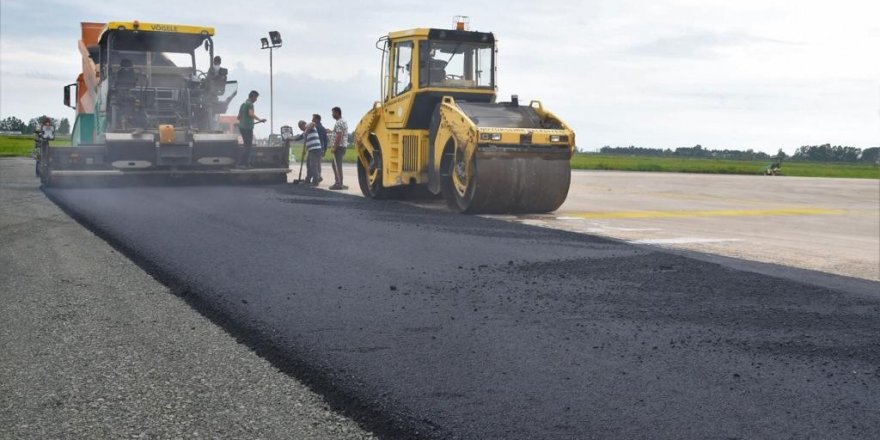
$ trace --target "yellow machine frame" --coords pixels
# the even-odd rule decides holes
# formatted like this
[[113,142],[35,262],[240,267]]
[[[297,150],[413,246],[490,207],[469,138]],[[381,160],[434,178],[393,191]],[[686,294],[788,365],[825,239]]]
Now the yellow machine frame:
[[[378,42],[384,44],[381,85],[381,102],[377,101],[355,128],[355,137],[360,167],[364,170],[370,191],[361,186],[366,195],[375,198],[391,196],[385,189],[402,186],[425,185],[435,194],[442,192],[445,165],[452,156],[461,172],[452,174],[452,189],[461,197],[465,197],[471,185],[470,178],[476,173],[471,162],[480,157],[493,159],[506,158],[570,159],[576,149],[573,131],[558,117],[545,109],[539,101],[531,101],[528,106],[544,121],[553,121],[544,128],[514,128],[475,123],[462,109],[455,99],[493,103],[497,95],[495,58],[496,52],[493,34],[473,33],[477,39],[480,35],[492,45],[492,79],[489,87],[445,87],[432,84],[422,85],[421,76],[425,67],[409,69],[409,63],[427,59],[421,52],[425,41],[436,41],[433,37],[446,35],[444,30],[418,28],[391,33]],[[436,127],[436,133],[430,133],[431,128],[413,127],[407,124],[415,112],[425,112],[426,108],[414,108],[419,97],[426,94],[439,97],[436,114],[432,116],[432,127]],[[409,72],[410,86],[395,94],[396,73],[404,64]],[[410,48],[409,60],[397,60],[397,47],[405,44]],[[568,188],[568,177],[564,183],[563,201]],[[528,136],[527,146],[523,144],[524,135]],[[565,173],[571,173],[567,161]],[[435,112],[435,106],[431,106],[429,112]],[[521,206],[519,210],[530,210]],[[377,156],[382,160],[377,164]]]
[[110,30],[135,30],[145,32],[168,32],[186,34],[205,34],[213,37],[215,33],[214,27],[210,27],[193,25],[184,25],[161,23],[147,23],[136,21],[118,21],[108,22],[102,31],[102,34]]

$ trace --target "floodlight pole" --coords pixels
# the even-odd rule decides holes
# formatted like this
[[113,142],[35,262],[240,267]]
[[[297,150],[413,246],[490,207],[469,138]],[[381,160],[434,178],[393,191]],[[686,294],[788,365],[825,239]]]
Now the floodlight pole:
[[273,51],[274,47],[269,47],[270,53],[270,137],[274,132],[274,101],[273,97],[274,93],[273,82]]
[[273,52],[275,48],[281,48],[282,42],[280,35],[277,31],[271,31],[269,34],[269,38],[261,38],[262,45],[261,49],[269,49],[270,53],[270,119],[269,117],[270,125],[270,139],[274,131],[274,100],[273,59]]

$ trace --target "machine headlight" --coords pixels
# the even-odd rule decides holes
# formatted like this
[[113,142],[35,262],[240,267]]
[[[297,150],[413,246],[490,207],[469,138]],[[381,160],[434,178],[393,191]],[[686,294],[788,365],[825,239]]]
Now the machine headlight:
[[550,137],[550,141],[553,142],[567,142],[568,140],[568,136],[564,135],[551,135]]
[[501,134],[499,133],[481,133],[480,135],[480,139],[483,140],[500,141],[501,139]]

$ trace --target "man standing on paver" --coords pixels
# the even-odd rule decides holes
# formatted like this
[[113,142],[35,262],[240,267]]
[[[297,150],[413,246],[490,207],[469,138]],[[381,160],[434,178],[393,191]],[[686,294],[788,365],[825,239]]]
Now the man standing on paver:
[[262,119],[256,116],[254,112],[254,104],[260,94],[253,89],[249,94],[247,99],[240,107],[238,115],[239,128],[243,143],[243,148],[242,153],[237,163],[237,167],[248,167],[250,164],[250,155],[253,143],[253,132],[255,122],[265,122],[267,119]]
[[335,177],[335,184],[329,187],[330,190],[344,190],[349,188],[343,184],[343,177],[342,162],[347,148],[348,132],[347,122],[342,117],[342,113],[340,107],[333,107],[331,111],[333,117],[336,121],[333,131],[333,137],[331,141],[331,150],[333,161],[333,169]]

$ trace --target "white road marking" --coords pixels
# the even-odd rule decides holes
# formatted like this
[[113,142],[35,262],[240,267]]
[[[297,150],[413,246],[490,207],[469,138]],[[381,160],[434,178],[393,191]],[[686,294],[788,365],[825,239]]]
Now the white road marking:
[[651,232],[662,231],[662,228],[627,228],[604,226],[598,226],[600,227],[591,228],[586,231],[591,232],[605,232],[609,231],[622,232]]
[[725,242],[742,242],[742,239],[728,238],[707,238],[685,237],[678,238],[654,239],[644,239],[627,241],[628,243],[637,244],[647,244],[668,245],[691,244],[716,243]]

